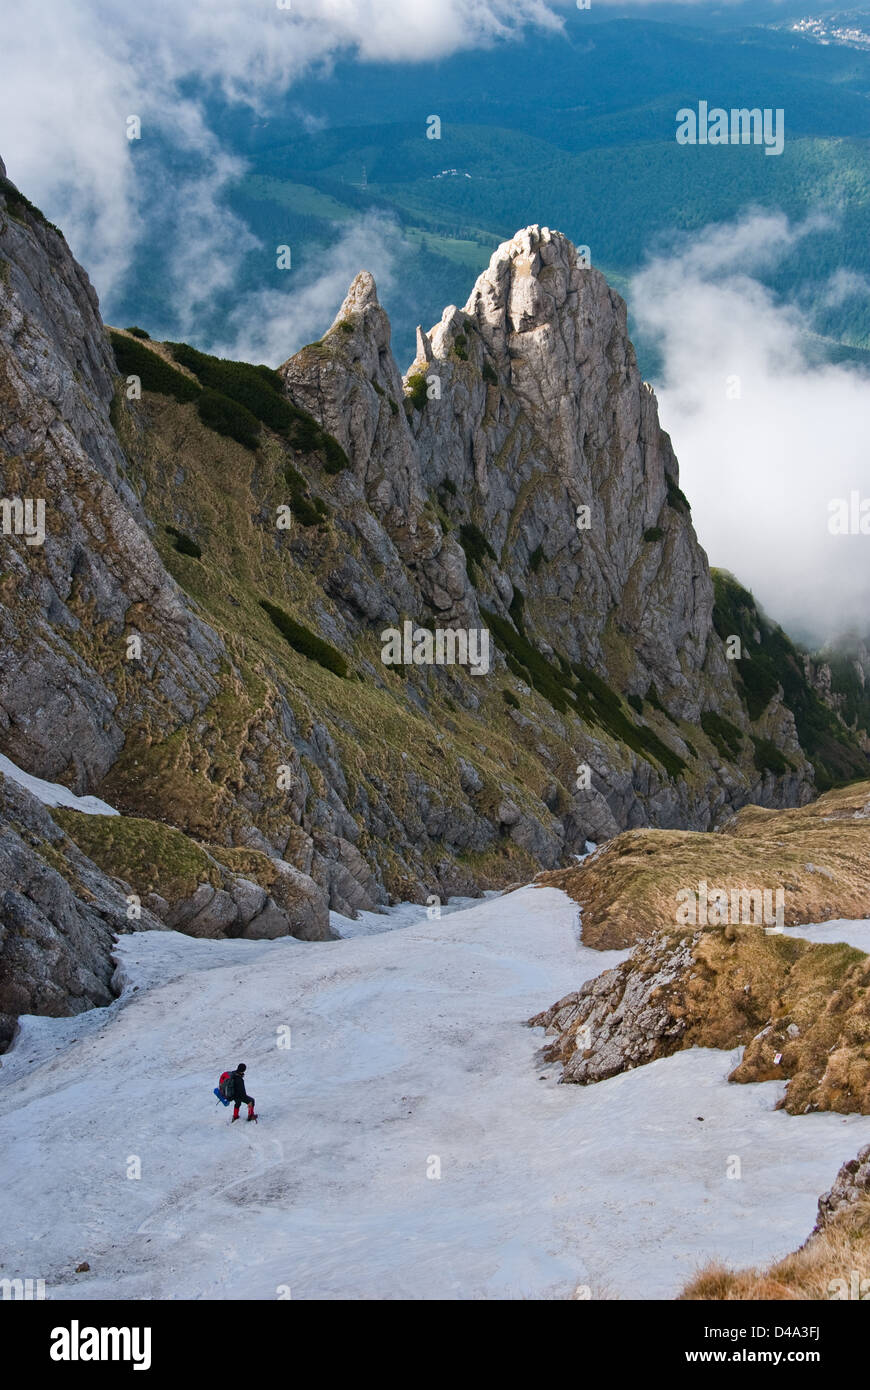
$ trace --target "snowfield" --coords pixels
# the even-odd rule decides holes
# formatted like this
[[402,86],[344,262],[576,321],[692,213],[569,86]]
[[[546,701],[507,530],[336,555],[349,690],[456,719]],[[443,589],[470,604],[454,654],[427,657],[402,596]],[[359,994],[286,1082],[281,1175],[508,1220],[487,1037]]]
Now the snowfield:
[[[813,1226],[817,1200],[844,1161],[870,1140],[870,1117],[817,1114],[796,1119],[773,1109],[783,1084],[729,1085],[725,1079],[738,1054],[694,1049],[591,1087],[557,1086],[557,1069],[539,1063],[543,1032],[524,1027],[525,1019],[628,954],[595,952],[579,944],[577,907],[555,888],[526,888],[432,920],[331,943],[200,941],[167,932],[133,934],[117,946],[124,996],[109,1008],[62,1020],[28,1017],[0,1069],[0,1170],[3,1174],[2,1277],[44,1278],[47,1298],[358,1299],[567,1298],[586,1285],[593,1297],[671,1298],[699,1265],[714,1257],[738,1264],[773,1261],[801,1243]],[[211,1094],[221,1070],[243,1061],[262,1122],[233,1124]],[[870,923],[852,923],[849,940],[870,947]],[[725,1177],[732,1155],[742,1160],[742,1180]]]

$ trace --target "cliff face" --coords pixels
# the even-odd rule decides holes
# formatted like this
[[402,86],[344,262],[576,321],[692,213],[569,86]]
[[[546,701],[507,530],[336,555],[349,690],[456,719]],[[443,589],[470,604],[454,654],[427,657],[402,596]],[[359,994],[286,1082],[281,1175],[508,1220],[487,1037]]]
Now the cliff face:
[[[450,308],[429,335],[420,334],[421,359],[412,367],[440,380],[443,401],[429,403],[413,423],[426,485],[438,489],[449,479],[494,548],[493,585],[501,593],[524,592],[526,621],[571,658],[608,671],[621,691],[644,695],[652,679],[676,715],[696,721],[712,682],[722,685],[721,703],[734,706],[722,650],[711,631],[713,596],[706,560],[681,503],[668,507],[669,484],[673,500],[679,474],[669,438],[660,427],[654,393],[641,379],[627,334],[625,305],[599,272],[580,267],[575,247],[557,232],[530,227],[499,249],[462,311]],[[589,507],[588,528],[579,530],[577,508]],[[663,534],[650,541],[643,534],[657,527]]]
[[[326,905],[349,914],[399,895],[421,900],[523,879],[628,826],[709,827],[741,804],[797,805],[813,795],[812,774],[781,687],[751,716],[714,621],[714,591],[651,390],[639,378],[621,300],[560,234],[532,226],[498,249],[463,310],[448,308],[403,379],[390,351],[390,326],[370,274],[358,274],[330,330],[274,372],[103,329],[93,289],[58,232],[5,179],[0,185],[0,491],[9,504],[0,537],[0,750],[26,771],[102,797],[146,829],[125,836],[63,818],[63,833],[128,892],[152,897],[157,919],[173,924],[199,920],[186,879],[169,897],[143,869],[141,846],[171,827],[190,842],[191,864],[207,852],[209,892],[239,903],[238,874],[269,895],[270,930],[326,935]],[[488,629],[494,642],[489,673],[473,675],[466,666],[384,665],[383,631],[407,620],[424,628]],[[247,918],[215,895],[208,931],[241,934]],[[45,542],[21,533],[15,505],[45,502]],[[588,766],[592,784],[577,787],[578,764]]]
[[[672,721],[660,720],[681,757],[691,758],[677,728],[680,721],[697,727],[702,710],[714,710],[744,729],[748,726],[712,619],[714,598],[706,557],[696,540],[669,437],[661,428],[654,393],[641,379],[627,334],[625,305],[599,272],[581,267],[575,248],[559,233],[533,226],[497,250],[462,312],[450,308],[429,335],[420,334],[419,370],[441,379],[443,402],[427,404],[414,429],[428,486],[442,488],[448,479],[493,547],[497,558],[486,578],[494,602],[521,593],[526,627],[538,641],[599,672],[620,693],[644,699],[652,686]],[[615,824],[604,813],[593,837],[638,823],[705,826],[738,792],[733,772],[707,763],[675,781],[651,781],[642,762],[626,778],[595,742],[580,750],[608,786],[603,792]],[[754,799],[793,802],[806,797],[806,764],[798,752],[792,774],[775,785],[744,767]],[[786,711],[777,720],[776,743],[797,754],[793,725]]]
[[[0,624],[0,734],[6,754],[38,776],[63,779],[74,791],[86,791],[101,781],[122,749],[128,729],[148,712],[160,718],[167,734],[201,710],[216,691],[215,673],[221,658],[221,641],[199,621],[163,566],[147,534],[144,514],[127,480],[125,460],[108,416],[117,373],[91,284],[59,234],[7,186],[0,198],[0,451],[3,498],[40,499],[45,503],[45,545],[28,544],[19,537],[3,536]],[[148,658],[137,670],[123,665],[123,636],[133,628],[145,633]]]

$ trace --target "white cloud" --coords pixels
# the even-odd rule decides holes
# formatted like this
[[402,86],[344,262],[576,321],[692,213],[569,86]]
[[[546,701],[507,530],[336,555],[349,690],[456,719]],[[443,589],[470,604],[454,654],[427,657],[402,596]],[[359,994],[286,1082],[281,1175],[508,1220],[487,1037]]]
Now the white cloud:
[[[62,227],[101,295],[109,300],[130,266],[143,222],[169,192],[192,210],[187,237],[209,248],[211,273],[231,279],[246,248],[244,225],[220,207],[222,189],[235,170],[204,121],[202,108],[190,95],[190,82],[215,88],[261,113],[305,71],[348,51],[365,60],[428,60],[520,33],[526,25],[558,27],[561,23],[545,0],[290,0],[290,9],[279,8],[275,0],[183,0],[150,0],[146,5],[119,0],[40,0],[39,4],[6,7],[0,50],[0,138],[9,176]],[[188,250],[169,241],[167,250],[176,284],[183,289],[190,269]],[[155,169],[148,156],[148,143],[157,134],[178,163]],[[142,141],[126,140],[127,116],[142,118]],[[201,166],[189,173],[192,158]]]
[[169,241],[174,289],[170,317],[184,337],[195,330],[199,319],[216,295],[234,287],[242,255],[259,247],[261,243],[234,214],[221,204],[220,196],[229,180],[238,176],[243,168],[241,161],[216,151],[202,175],[187,178],[176,188],[168,188],[164,207]]
[[[713,564],[732,570],[787,630],[821,639],[855,625],[866,631],[870,582],[870,536],[833,536],[828,532],[829,502],[857,490],[862,498],[870,497],[870,377],[846,366],[818,366],[811,359],[812,322],[799,308],[779,301],[753,276],[815,231],[817,218],[797,226],[774,214],[750,213],[733,224],[708,228],[677,253],[655,259],[633,279],[630,302],[642,333],[656,339],[664,359],[663,382],[658,390],[661,424],[670,432],[680,464],[681,486],[691,501],[696,528]],[[739,382],[740,399],[728,398],[734,391],[733,377]]]
[[276,279],[287,287],[259,291],[243,296],[227,319],[225,338],[212,348],[217,354],[247,361],[279,365],[306,343],[320,339],[332,323],[356,274],[362,269],[369,269],[374,276],[381,300],[394,287],[397,258],[406,246],[400,229],[392,218],[370,212],[345,228],[337,242],[323,253],[321,270],[315,280],[308,278],[300,290],[293,287],[293,270],[275,271]]
[[839,307],[853,298],[867,299],[870,295],[870,276],[845,268],[839,268],[829,278],[821,302],[826,307]]

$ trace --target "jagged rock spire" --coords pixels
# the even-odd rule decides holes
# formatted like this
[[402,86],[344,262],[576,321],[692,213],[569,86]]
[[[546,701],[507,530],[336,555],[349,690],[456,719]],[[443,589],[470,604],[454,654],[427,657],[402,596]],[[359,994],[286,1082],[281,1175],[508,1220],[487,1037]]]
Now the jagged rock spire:
[[369,271],[363,270],[356,275],[333,323],[333,327],[343,319],[347,319],[370,308],[376,309],[383,313],[378,297],[376,285],[373,275]]
[[428,363],[432,361],[433,356],[431,343],[428,334],[423,331],[422,327],[419,324],[416,329],[416,351],[415,362],[420,363]]

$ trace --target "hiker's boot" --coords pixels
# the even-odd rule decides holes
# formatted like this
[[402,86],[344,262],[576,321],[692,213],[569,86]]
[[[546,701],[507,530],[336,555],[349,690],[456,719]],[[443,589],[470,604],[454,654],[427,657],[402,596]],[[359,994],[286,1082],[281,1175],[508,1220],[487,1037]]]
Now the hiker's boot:
[[240,1107],[236,1106],[232,1118],[231,1123],[234,1122],[240,1118],[239,1113],[239,1108]]

